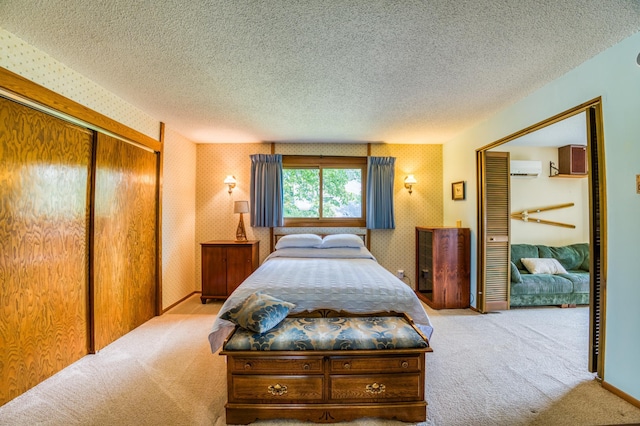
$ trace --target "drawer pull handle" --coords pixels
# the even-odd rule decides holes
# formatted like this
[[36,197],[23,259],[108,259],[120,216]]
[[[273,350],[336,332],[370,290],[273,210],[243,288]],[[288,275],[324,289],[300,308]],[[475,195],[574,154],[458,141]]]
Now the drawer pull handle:
[[276,384],[274,385],[270,385],[268,388],[269,393],[276,396],[281,396],[287,393],[287,386],[285,385]]
[[343,365],[344,370],[345,369],[349,369],[351,368],[351,364],[349,362],[345,362]]
[[409,363],[407,361],[403,361],[401,364],[401,367],[406,369],[407,367],[408,369]]
[[244,365],[244,369],[247,370],[251,369],[252,368],[252,364],[248,362]]
[[303,366],[303,370],[310,370],[311,366],[310,368],[310,364],[306,363]]
[[386,389],[386,385],[379,383],[372,383],[374,384],[367,385],[365,389],[367,393],[377,394],[384,393]]

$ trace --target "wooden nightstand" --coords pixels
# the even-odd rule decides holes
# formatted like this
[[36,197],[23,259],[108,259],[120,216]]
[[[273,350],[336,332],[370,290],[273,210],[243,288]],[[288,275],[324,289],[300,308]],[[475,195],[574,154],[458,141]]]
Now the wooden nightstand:
[[212,241],[201,243],[202,287],[201,301],[204,305],[208,299],[226,299],[259,265],[259,240],[238,242],[234,241]]

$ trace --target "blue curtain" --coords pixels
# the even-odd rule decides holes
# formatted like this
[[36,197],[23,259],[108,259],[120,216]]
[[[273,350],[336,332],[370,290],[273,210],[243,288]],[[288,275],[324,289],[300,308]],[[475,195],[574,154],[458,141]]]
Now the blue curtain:
[[394,208],[394,193],[395,157],[368,157],[367,188],[367,216],[366,220],[368,229],[395,229]]
[[251,170],[250,203],[250,222],[252,227],[278,227],[283,226],[283,209],[284,211],[283,193],[282,154],[276,154],[270,155],[262,154],[250,155],[252,165]]

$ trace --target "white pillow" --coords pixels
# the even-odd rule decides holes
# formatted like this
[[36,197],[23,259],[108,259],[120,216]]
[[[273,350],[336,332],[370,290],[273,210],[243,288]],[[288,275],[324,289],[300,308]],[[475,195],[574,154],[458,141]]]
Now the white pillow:
[[522,263],[531,274],[566,274],[567,272],[563,266],[559,262],[559,261],[553,258],[521,258],[520,260]]
[[333,234],[331,235],[327,235],[323,238],[321,248],[333,248],[348,247],[357,248],[364,247],[363,239],[359,236],[354,234]]
[[276,250],[284,248],[295,247],[318,248],[322,243],[322,239],[320,236],[313,234],[290,234],[281,237],[276,244],[275,248]]

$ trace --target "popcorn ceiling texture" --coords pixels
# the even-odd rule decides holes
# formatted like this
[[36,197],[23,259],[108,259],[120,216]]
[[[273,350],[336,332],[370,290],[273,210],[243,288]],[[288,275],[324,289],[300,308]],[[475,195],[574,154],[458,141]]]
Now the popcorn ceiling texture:
[[159,120],[155,119],[77,72],[66,66],[40,50],[30,45],[16,36],[0,28],[0,66],[70,99],[113,119],[154,139],[159,140]]
[[444,143],[547,84],[616,43],[638,31],[640,19],[639,0],[476,0],[470,1],[434,0],[285,0],[133,1],[1,0],[0,25],[153,116],[157,117],[194,142],[325,141],[383,141],[387,143]]
[[[442,145],[390,145],[376,144],[371,147],[373,156],[396,156],[395,196],[396,230],[371,230],[371,251],[382,266],[394,274],[397,269],[404,269],[407,283],[414,281],[415,259],[415,226],[441,226],[443,219]],[[199,144],[197,148],[196,187],[196,279],[201,280],[201,264],[200,243],[211,240],[234,240],[239,215],[233,213],[233,201],[249,200],[250,154],[270,153],[270,144]],[[288,143],[275,145],[275,152],[286,155],[321,155],[366,156],[366,144],[324,144]],[[248,239],[260,239],[260,261],[264,260],[269,252],[269,228],[252,228],[245,214],[245,224]],[[284,228],[277,231],[292,232],[337,232],[339,229]],[[404,187],[404,177],[413,172],[417,181],[411,196]],[[222,181],[228,173],[234,175],[238,183],[232,194],[228,194],[228,188]]]

